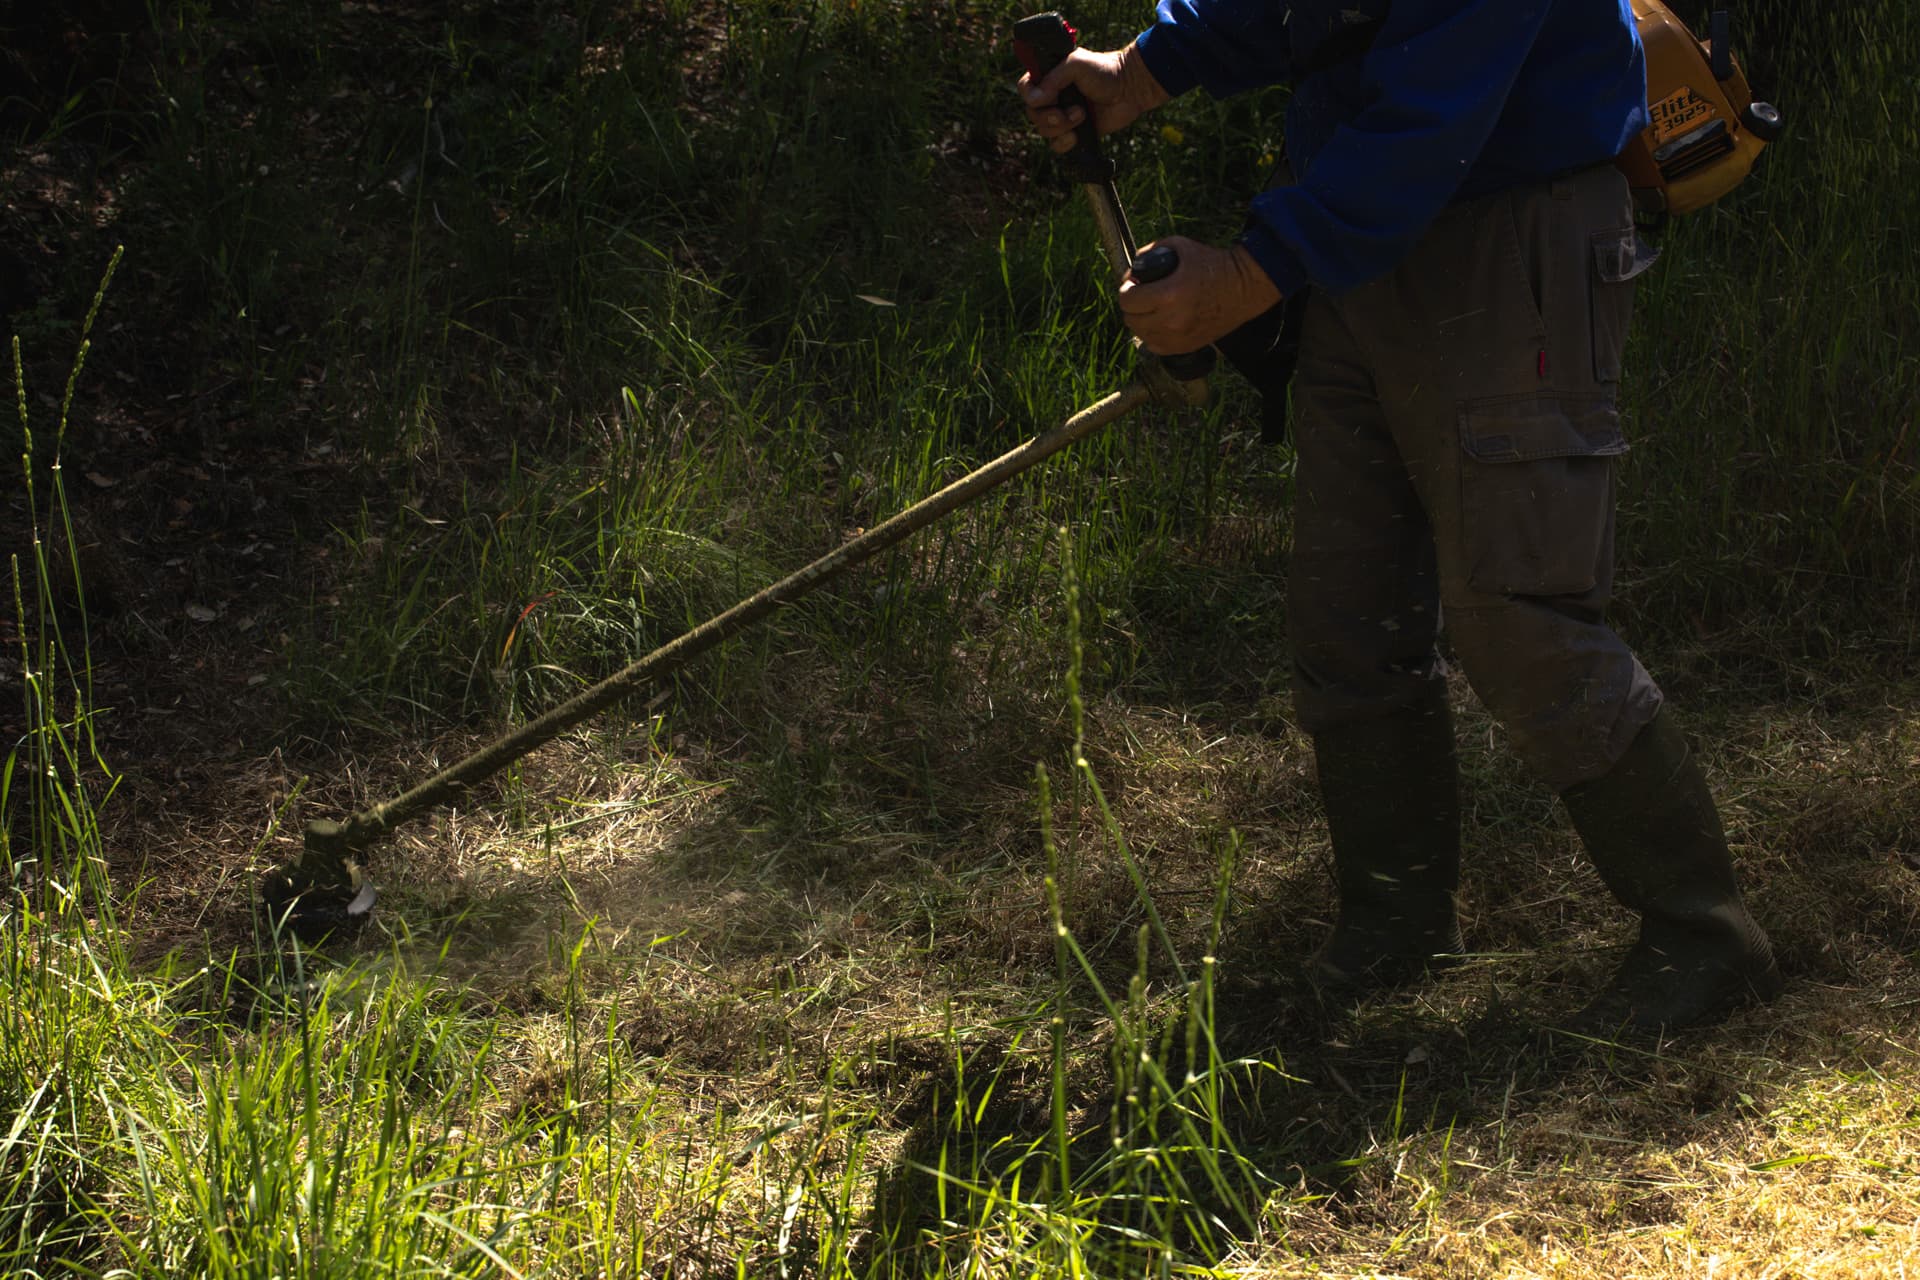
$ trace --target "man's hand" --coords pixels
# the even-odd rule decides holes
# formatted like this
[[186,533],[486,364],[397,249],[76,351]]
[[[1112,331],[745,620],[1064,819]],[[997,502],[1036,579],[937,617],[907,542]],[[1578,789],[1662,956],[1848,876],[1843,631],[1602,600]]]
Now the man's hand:
[[1243,246],[1221,249],[1179,235],[1154,242],[1175,248],[1181,264],[1173,274],[1152,284],[1140,284],[1130,277],[1120,286],[1118,298],[1125,323],[1149,350],[1160,355],[1177,355],[1204,347],[1273,307],[1283,295]]
[[1115,52],[1096,52],[1078,48],[1037,83],[1030,74],[1023,74],[1018,86],[1031,124],[1059,154],[1074,149],[1074,128],[1086,117],[1080,107],[1063,110],[1054,105],[1060,92],[1069,85],[1078,87],[1092,112],[1099,135],[1112,134],[1168,100],[1169,96],[1147,69],[1135,46],[1129,45]]

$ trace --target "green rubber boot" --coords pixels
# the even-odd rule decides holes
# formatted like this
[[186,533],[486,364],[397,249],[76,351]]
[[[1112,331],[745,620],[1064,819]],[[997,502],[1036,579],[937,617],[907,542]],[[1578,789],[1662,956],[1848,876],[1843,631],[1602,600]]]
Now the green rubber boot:
[[1335,727],[1313,736],[1319,781],[1334,855],[1340,912],[1332,934],[1307,965],[1306,978],[1323,992],[1356,995],[1402,985],[1449,961],[1461,948],[1455,903],[1460,857],[1460,809],[1452,721],[1443,685],[1418,701],[1383,718]]
[[1600,876],[1617,898],[1642,916],[1639,937],[1603,993],[1569,1023],[1570,1029],[1589,1034],[1670,1030],[1712,1022],[1745,1003],[1771,1000],[1784,985],[1767,936],[1746,909],[1713,797],[1686,740],[1664,707],[1606,776],[1568,789],[1561,798]]

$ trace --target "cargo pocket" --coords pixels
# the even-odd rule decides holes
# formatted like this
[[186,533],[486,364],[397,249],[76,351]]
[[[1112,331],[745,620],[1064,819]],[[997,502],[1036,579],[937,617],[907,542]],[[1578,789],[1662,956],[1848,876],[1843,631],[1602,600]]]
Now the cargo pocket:
[[1645,242],[1632,226],[1593,233],[1591,241],[1593,263],[1591,293],[1591,330],[1595,381],[1604,384],[1617,383],[1621,377],[1623,356],[1632,310],[1633,280],[1654,264],[1659,252]]
[[1529,396],[1472,402],[1462,408],[1462,537],[1468,586],[1490,595],[1575,596],[1591,592],[1610,571],[1613,529],[1613,458],[1628,450],[1611,397]]

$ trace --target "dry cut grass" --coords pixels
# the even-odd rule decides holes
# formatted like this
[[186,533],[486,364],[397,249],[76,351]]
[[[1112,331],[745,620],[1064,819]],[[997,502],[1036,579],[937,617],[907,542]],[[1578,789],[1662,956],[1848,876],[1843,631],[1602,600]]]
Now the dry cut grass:
[[[1334,1017],[1292,1003],[1284,976],[1311,948],[1331,906],[1305,740],[1274,717],[1110,697],[1089,707],[1087,749],[1175,946],[1190,964],[1204,948],[1218,860],[1237,838],[1240,858],[1220,953],[1223,1044],[1275,1070],[1226,1117],[1236,1142],[1274,1178],[1261,1229],[1216,1263],[1241,1275],[1905,1277],[1920,1241],[1914,1177],[1920,1173],[1920,979],[1913,970],[1920,885],[1911,857],[1920,813],[1911,771],[1920,732],[1903,692],[1865,684],[1830,688],[1820,710],[1749,704],[1702,677],[1691,706],[1754,897],[1794,976],[1778,1004],[1657,1045],[1570,1045],[1538,1031],[1602,978],[1630,926],[1587,871],[1545,794],[1530,789],[1463,688],[1459,697],[1472,816],[1465,901],[1473,960],[1429,984]],[[634,732],[572,739],[542,753],[492,796],[403,835],[380,864],[386,905],[359,955],[396,954],[465,990],[498,1024],[495,1082],[509,1125],[567,1092],[566,1019],[597,1021],[649,1081],[658,1142],[708,1170],[698,1256],[763,1252],[768,1162],[797,1161],[850,1183],[849,1202],[868,1214],[910,1166],[965,1147],[936,1123],[957,1093],[993,1084],[992,1140],[1036,1143],[1048,1133],[1049,1059],[1039,1013],[1055,980],[1033,790],[1012,780],[928,797],[874,746],[890,732],[884,715],[847,716],[823,675],[794,718],[794,760],[747,767],[716,745]],[[1054,811],[1068,919],[1110,990],[1125,991],[1143,915],[1114,841],[1085,792],[1059,786]],[[1098,1134],[1110,1111],[1112,1021],[1080,982],[1070,995],[1067,1106],[1072,1127]],[[992,738],[992,726],[957,715],[941,723],[931,776]],[[173,856],[224,869],[216,897],[243,882],[243,842],[219,835]],[[1171,968],[1157,953],[1146,967],[1150,1003],[1174,1008]],[[782,820],[798,788],[832,816],[814,825]],[[688,1186],[660,1180],[637,1189],[635,1203],[689,1195]],[[839,1128],[816,1124],[828,1097]]]

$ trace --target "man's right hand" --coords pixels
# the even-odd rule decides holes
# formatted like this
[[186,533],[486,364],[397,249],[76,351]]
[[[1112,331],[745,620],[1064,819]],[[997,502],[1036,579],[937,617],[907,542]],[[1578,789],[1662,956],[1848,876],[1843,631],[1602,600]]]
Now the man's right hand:
[[1099,52],[1077,49],[1037,83],[1029,73],[1022,76],[1018,86],[1030,121],[1055,152],[1066,153],[1075,146],[1074,129],[1085,117],[1081,107],[1062,109],[1055,105],[1060,92],[1070,84],[1079,88],[1093,114],[1094,125],[1100,135],[1112,134],[1168,100],[1169,96],[1153,76],[1132,44],[1113,52]]

